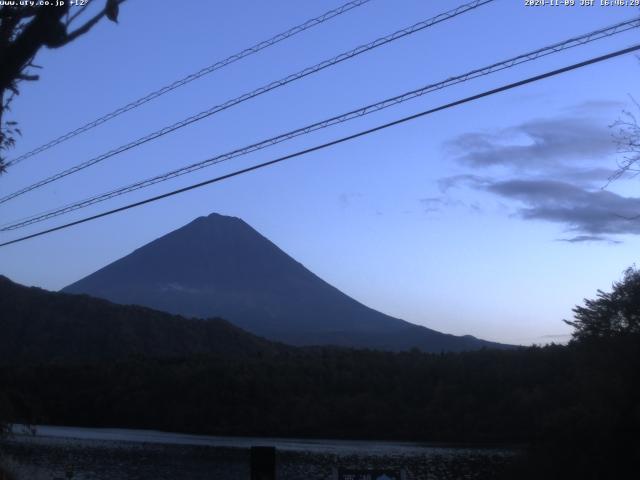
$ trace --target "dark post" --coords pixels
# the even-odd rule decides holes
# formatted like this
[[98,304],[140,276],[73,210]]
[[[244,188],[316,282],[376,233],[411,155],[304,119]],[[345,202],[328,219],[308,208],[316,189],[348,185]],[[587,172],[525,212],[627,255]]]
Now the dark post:
[[251,447],[250,453],[251,471],[251,480],[276,480],[276,472],[275,455],[276,451],[275,447]]

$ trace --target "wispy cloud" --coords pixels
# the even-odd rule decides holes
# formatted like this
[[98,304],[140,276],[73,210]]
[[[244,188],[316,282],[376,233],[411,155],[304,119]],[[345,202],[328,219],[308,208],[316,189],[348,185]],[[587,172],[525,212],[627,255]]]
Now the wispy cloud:
[[360,199],[364,194],[357,192],[343,192],[338,197],[338,201],[340,205],[343,209],[347,208],[351,206],[354,200]]
[[513,171],[519,172],[583,176],[588,181],[598,177],[603,183],[612,172],[600,165],[595,168],[594,163],[600,163],[616,152],[616,146],[612,139],[612,135],[606,123],[592,118],[577,116],[566,116],[559,118],[535,120],[493,133],[472,132],[461,135],[447,142],[444,149],[460,164],[474,168],[505,167]]
[[570,238],[560,238],[555,241],[570,243],[582,243],[603,242],[611,244],[619,244],[623,242],[602,236],[594,235],[578,235]]
[[[617,151],[608,123],[598,119],[605,111],[610,119],[623,106],[619,102],[593,101],[564,110],[558,118],[537,119],[494,132],[471,132],[458,136],[445,144],[445,149],[460,164],[472,170],[465,173],[440,179],[438,184],[443,195],[450,195],[450,190],[457,187],[486,192],[507,202],[523,220],[540,220],[562,225],[571,235],[556,240],[573,244],[593,242],[621,243],[608,236],[623,234],[640,234],[640,197],[626,196],[601,189],[615,169],[612,157]],[[434,201],[432,205],[445,205]]]
[[442,178],[438,180],[438,187],[442,193],[447,193],[450,189],[461,186],[476,186],[491,183],[491,179],[492,178],[469,174],[462,174]]
[[424,212],[429,213],[438,212],[442,210],[446,207],[459,206],[464,206],[463,202],[456,200],[446,196],[442,196],[440,197],[430,197],[419,199],[419,201],[422,206]]
[[568,114],[573,115],[587,116],[600,115],[610,116],[618,114],[626,106],[625,102],[612,100],[589,100],[576,105],[572,105],[566,108],[565,110]]
[[423,211],[426,213],[436,212],[440,211],[447,201],[441,197],[429,197],[427,198],[423,198],[419,200],[423,207]]
[[516,180],[496,181],[482,186],[483,189],[502,197],[518,201],[522,206],[518,208],[519,215],[525,219],[543,220],[563,224],[571,231],[592,235],[615,234],[640,234],[640,219],[634,219],[640,212],[640,197],[625,197],[612,192],[600,190],[590,190],[564,182],[549,180]]

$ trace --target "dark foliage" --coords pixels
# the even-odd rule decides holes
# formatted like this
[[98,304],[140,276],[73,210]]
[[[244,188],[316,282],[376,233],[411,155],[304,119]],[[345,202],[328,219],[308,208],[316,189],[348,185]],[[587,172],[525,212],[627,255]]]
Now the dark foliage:
[[415,352],[393,353],[322,348],[287,351],[265,356],[259,353],[242,358],[192,357],[185,359],[139,359],[115,364],[14,366],[0,367],[0,379],[14,406],[17,421],[88,426],[114,426],[228,435],[297,436],[408,439],[430,441],[524,443],[532,445],[533,464],[542,478],[571,478],[578,471],[586,478],[600,478],[640,455],[636,440],[640,432],[640,341],[635,335],[620,338],[594,340],[567,346],[532,347],[516,351],[486,351],[437,355]]
[[604,338],[632,334],[640,334],[640,272],[634,268],[630,268],[625,271],[623,280],[614,283],[612,291],[608,293],[599,290],[596,299],[585,299],[585,305],[574,307],[575,321],[564,321],[574,327],[573,339],[582,340],[594,338]]
[[[25,303],[18,294],[0,298],[0,312],[11,308],[30,309],[23,326],[1,319],[3,328],[19,331],[33,321],[44,336],[47,331],[82,326],[70,343],[88,343],[101,354],[89,355],[84,350],[68,350],[74,355],[58,355],[58,363],[47,361],[30,352],[18,351],[16,359],[6,355],[0,363],[0,391],[12,407],[11,421],[87,426],[143,428],[225,435],[236,435],[395,439],[451,442],[515,443],[529,445],[528,454],[512,465],[508,478],[583,479],[632,478],[626,473],[640,458],[640,335],[629,327],[637,315],[638,275],[630,270],[610,294],[600,293],[597,299],[576,310],[576,330],[590,331],[589,321],[610,326],[593,330],[598,334],[577,334],[571,345],[439,354],[322,348],[293,348],[274,345],[221,322],[203,344],[197,342],[206,321],[184,319],[137,307],[123,307],[100,301],[100,308],[68,307],[70,296],[33,289]],[[218,347],[186,354],[179,350],[145,350],[144,335],[152,336],[174,322],[182,327],[168,328],[172,335],[197,345],[229,341],[224,332],[230,329],[239,339],[232,349]],[[61,335],[48,337],[45,343],[32,338],[34,349],[70,349]],[[53,324],[38,323],[45,309]],[[80,296],[93,306],[97,300]],[[131,357],[138,350],[146,356]],[[161,335],[152,342],[163,344]]]
[[640,340],[636,335],[619,338],[597,339],[565,346],[533,347],[516,351],[485,351],[436,355],[416,352],[394,353],[321,348],[286,351],[266,356],[257,353],[243,358],[193,357],[182,359],[139,359],[115,364],[14,366],[0,367],[0,381],[9,394],[20,421],[89,426],[116,426],[227,435],[292,436],[375,438],[453,442],[530,443],[533,461],[525,469],[548,478],[602,478],[640,456],[637,439],[640,432]]
[[220,319],[198,320],[172,315],[137,306],[123,306],[86,296],[55,293],[36,288],[26,288],[0,276],[0,362],[37,362],[94,361],[123,359],[133,355],[155,357],[171,357],[195,354],[211,354],[229,356],[272,352],[284,347],[252,335]]
[[24,81],[34,81],[40,78],[31,70],[40,67],[32,63],[40,48],[59,48],[72,42],[89,31],[105,16],[112,21],[117,22],[119,4],[125,0],[105,0],[104,8],[89,18],[84,18],[85,10],[89,3],[71,8],[71,2],[67,1],[55,6],[53,1],[48,5],[38,5],[39,2],[17,2],[13,5],[0,5],[0,175],[6,168],[3,156],[5,151],[14,146],[16,134],[20,135],[20,131],[16,126],[16,122],[3,120],[4,113],[10,110],[11,102],[19,93],[19,84]]
[[616,122],[611,126],[614,130],[614,138],[618,148],[618,152],[622,154],[622,158],[618,161],[618,168],[614,174],[610,176],[609,180],[612,181],[619,179],[626,175],[636,176],[640,170],[638,169],[640,161],[640,124],[638,116],[640,112],[640,103],[634,97],[629,96],[635,108],[635,113],[630,110],[624,110]]
[[[6,470],[4,466],[0,464],[0,480],[15,480],[15,477],[10,472]],[[2,460],[2,458],[0,458],[0,463]]]

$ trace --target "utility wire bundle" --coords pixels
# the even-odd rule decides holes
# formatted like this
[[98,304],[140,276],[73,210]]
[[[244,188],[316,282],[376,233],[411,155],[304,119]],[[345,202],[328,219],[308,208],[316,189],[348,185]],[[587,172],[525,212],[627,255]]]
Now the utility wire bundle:
[[[500,71],[553,54],[609,37],[640,27],[640,18],[634,18],[575,37],[434,83],[355,109],[207,159],[76,202],[3,225],[0,231],[16,230],[37,223],[162,182],[290,140],[303,135],[373,113],[441,89]],[[378,39],[267,85],[261,88],[153,133],[138,140],[71,168],[0,199],[0,203],[4,202],[85,168],[127,149],[134,147],[206,117],[240,102],[261,94],[363,53],[477,8],[495,0],[476,0]],[[373,133],[430,114],[571,71],[639,50],[639,44],[490,90],[344,137],[227,174],[95,215],[6,242],[0,244],[4,246],[126,210],[220,181]],[[326,14],[331,18],[366,2],[362,1],[348,3]],[[97,120],[103,122],[113,118],[107,116]]]
[[362,54],[423,30],[444,21],[449,20],[480,6],[496,0],[478,0],[469,3],[379,38],[333,57],[254,90],[198,113],[173,124],[164,127],[147,135],[102,154],[10,194],[0,198],[0,204],[87,168],[114,156],[132,149],[180,129],[249,100],[343,62]]
[[346,3],[339,7],[307,21],[288,30],[214,63],[154,91],[106,114],[92,121],[46,143],[7,162],[7,167],[21,162],[40,153],[111,120],[131,110],[139,107],[165,94],[177,89],[240,60],[275,45],[304,31],[312,28],[367,3],[372,0],[355,0]]

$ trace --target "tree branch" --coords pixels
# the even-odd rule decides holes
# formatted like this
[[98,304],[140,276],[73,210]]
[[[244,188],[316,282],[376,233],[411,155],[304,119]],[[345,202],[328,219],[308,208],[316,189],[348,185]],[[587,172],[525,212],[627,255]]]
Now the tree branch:
[[106,15],[106,11],[104,9],[97,14],[83,25],[77,29],[70,33],[67,33],[66,38],[59,45],[55,45],[54,48],[58,48],[59,47],[67,44],[84,34],[88,32],[94,26]]
[[[53,46],[56,48],[65,45],[91,30],[103,17],[107,15],[109,7],[105,6],[102,11],[97,14],[80,27],[72,32],[67,34],[65,40],[59,45]],[[117,5],[123,4],[125,0],[118,0]]]
[[77,12],[69,18],[66,22],[66,26],[69,27],[73,21],[86,11],[86,6],[88,5],[84,5],[79,7]]

